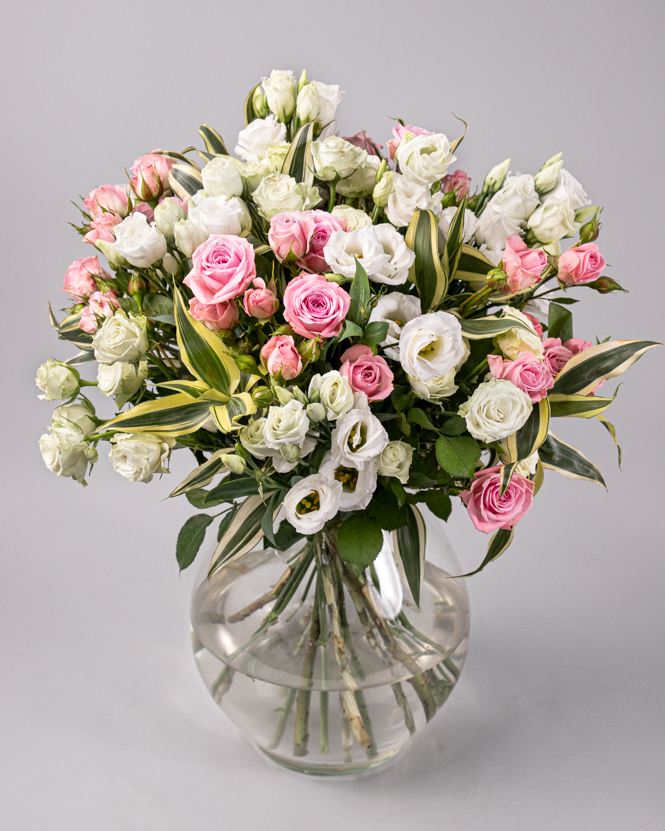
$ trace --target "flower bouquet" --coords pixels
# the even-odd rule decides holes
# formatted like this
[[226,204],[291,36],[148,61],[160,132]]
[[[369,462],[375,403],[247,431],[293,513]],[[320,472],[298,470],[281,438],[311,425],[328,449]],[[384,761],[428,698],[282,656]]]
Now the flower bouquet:
[[[287,742],[291,761],[317,751],[321,761],[340,737],[336,772],[347,770],[356,744],[373,764],[395,751],[377,726],[386,698],[370,707],[373,691],[385,689],[408,735],[444,701],[461,670],[463,634],[446,647],[436,626],[456,604],[442,599],[454,576],[428,564],[423,507],[444,522],[458,496],[475,527],[490,538],[478,572],[504,552],[541,486],[545,470],[604,484],[596,465],[552,432],[553,418],[595,418],[618,440],[605,412],[616,396],[601,388],[656,344],[648,341],[589,341],[574,332],[572,309],[577,293],[624,291],[608,274],[597,243],[601,212],[556,154],[534,175],[509,172],[510,159],[492,169],[474,192],[466,172],[453,168],[463,135],[456,139],[397,121],[386,149],[363,132],[341,139],[335,120],[340,88],[275,70],[249,93],[234,157],[216,130],[201,124],[204,149],[156,150],[135,161],[127,184],[98,186],[83,202],[78,233],[107,259],[81,257],[66,270],[67,317],[50,325],[80,351],[65,361],[49,360],[38,371],[37,382],[46,400],[62,400],[39,447],[49,470],[84,484],[104,441],[114,469],[131,482],[148,482],[167,471],[173,450],[190,450],[197,466],[173,491],[199,510],[180,531],[176,551],[181,570],[191,565],[222,505],[216,545],[194,609],[195,649],[215,652],[217,664],[208,686],[219,701],[243,676],[287,690],[270,702],[272,751]],[[99,417],[83,389],[94,386],[116,405],[113,417]],[[77,367],[97,361],[97,381],[83,381]],[[251,591],[233,595],[248,573],[258,575]],[[258,709],[254,684],[238,695]],[[260,670],[283,647],[267,678]],[[316,715],[321,742],[309,735]],[[423,620],[427,585],[431,616]],[[292,718],[292,745],[283,739]],[[329,694],[340,693],[333,715]]]

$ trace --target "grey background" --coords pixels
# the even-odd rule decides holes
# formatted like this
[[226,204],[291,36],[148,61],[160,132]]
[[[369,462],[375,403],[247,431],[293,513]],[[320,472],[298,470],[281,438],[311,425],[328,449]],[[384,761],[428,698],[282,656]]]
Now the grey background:
[[[662,470],[663,352],[654,351],[631,370],[611,411],[625,452],[622,474],[610,438],[596,421],[557,424],[557,434],[581,448],[604,472],[610,489],[548,475],[534,510],[520,525],[513,549],[470,583],[473,623],[468,664],[450,703],[394,767],[355,782],[311,780],[268,767],[217,710],[199,679],[190,654],[187,616],[192,573],[179,578],[173,552],[176,533],[191,511],[185,502],[159,502],[192,465],[184,451],[173,459],[173,474],[148,488],[123,481],[102,457],[87,489],[52,476],[43,467],[35,442],[50,420],[51,405],[37,401],[33,374],[44,358],[70,355],[47,326],[46,297],[58,306],[62,276],[71,259],[92,253],[65,224],[78,216],[68,201],[102,183],[122,181],[124,167],[155,146],[179,149],[196,142],[199,121],[212,123],[233,146],[245,93],[272,68],[291,68],[347,90],[338,114],[343,136],[364,128],[385,145],[394,115],[454,137],[460,131],[451,111],[470,122],[458,163],[479,183],[488,167],[510,155],[515,169],[535,172],[544,159],[563,149],[567,166],[605,210],[600,244],[613,274],[631,293],[603,298],[581,289],[574,317],[577,336],[663,339],[663,4],[658,2],[348,2],[109,2],[6,3],[2,31],[2,378],[2,575],[0,579],[0,810],[3,827],[15,831],[253,828],[420,828],[600,831],[665,828],[664,774]],[[466,567],[479,562],[486,542],[458,510],[449,531]]]

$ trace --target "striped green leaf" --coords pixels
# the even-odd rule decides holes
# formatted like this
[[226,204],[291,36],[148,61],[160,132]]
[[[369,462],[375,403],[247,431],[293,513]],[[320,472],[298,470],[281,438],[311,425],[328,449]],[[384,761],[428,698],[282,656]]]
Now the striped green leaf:
[[439,305],[447,293],[448,285],[448,280],[441,263],[438,246],[438,229],[437,220],[432,211],[416,209],[406,234],[406,245],[417,254],[409,272],[409,279],[416,284],[421,301],[422,310],[424,314]]
[[64,363],[69,366],[77,366],[86,363],[91,362],[95,360],[94,351],[91,349],[83,349],[75,355],[63,362]]
[[287,492],[286,490],[276,490],[271,496],[267,504],[262,524],[263,533],[266,539],[273,547],[278,548],[278,542],[275,538],[274,527],[274,522],[278,515]]
[[59,339],[68,341],[80,348],[89,348],[92,341],[92,336],[82,331],[80,327],[81,312],[65,317],[59,324],[52,310],[50,302],[48,304],[50,325],[57,331]]
[[227,433],[242,429],[243,424],[239,422],[242,417],[253,415],[257,410],[257,406],[253,401],[249,393],[244,392],[235,395],[225,404],[216,405],[212,407],[211,412],[216,425],[223,432]]
[[482,571],[487,565],[500,557],[511,544],[514,536],[514,530],[512,527],[510,530],[500,529],[494,533],[490,540],[488,547],[486,556],[478,568],[468,573],[457,576],[460,577],[470,577]]
[[650,341],[617,341],[604,342],[579,353],[569,360],[557,377],[550,394],[576,394],[585,395],[593,391],[600,381],[620,375],[645,353],[649,349],[661,344]]
[[114,429],[132,433],[152,433],[177,437],[198,430],[210,417],[210,402],[194,400],[186,394],[175,394],[153,401],[144,402],[126,412],[120,414],[99,429],[104,431]]
[[537,465],[536,471],[531,480],[534,482],[534,491],[533,495],[536,496],[542,486],[544,479],[544,469],[542,463],[539,458]]
[[463,198],[460,203],[456,213],[449,227],[447,240],[441,260],[442,265],[448,284],[455,279],[462,251],[462,244],[464,233],[464,219],[467,199]]
[[258,494],[260,489],[258,483],[254,478],[249,476],[231,477],[229,476],[209,491],[206,496],[203,503],[205,507],[215,506],[223,502],[233,502],[234,500]]
[[172,390],[176,392],[184,393],[194,399],[200,398],[202,394],[206,392],[209,388],[205,383],[198,381],[184,381],[178,380],[176,381],[163,382],[155,385],[157,387]]
[[[263,536],[262,523],[266,508],[263,498],[259,494],[247,498],[236,511],[231,522],[222,535],[218,544],[213,554],[208,572],[208,580],[225,564],[242,556],[256,546]],[[265,493],[266,498],[270,495]]]
[[[180,153],[173,151],[161,151],[154,151],[156,154],[161,155],[186,165],[199,169],[199,166],[182,153]],[[193,151],[196,148],[188,148],[185,152]]]
[[465,137],[468,131],[468,124],[462,119],[456,116],[454,117],[463,123],[465,127],[465,132],[452,142],[450,144],[450,148],[451,152],[455,152],[456,149],[461,143]]
[[394,551],[397,563],[403,577],[411,592],[414,602],[419,606],[422,585],[424,578],[425,568],[426,528],[422,515],[415,505],[408,505],[409,513],[408,524],[393,532]]
[[299,129],[294,137],[289,151],[283,163],[282,172],[291,176],[298,181],[312,187],[314,179],[314,172],[311,146],[314,136],[314,122],[310,122]]
[[515,470],[519,462],[513,462],[503,465],[501,468],[501,483],[499,495],[501,497],[504,495],[509,485]]
[[256,89],[262,85],[260,83],[251,89],[245,101],[244,106],[245,127],[247,127],[249,123],[259,117],[254,108],[253,103],[253,97]]
[[202,488],[212,482],[215,476],[227,470],[220,457],[227,452],[227,448],[222,448],[211,455],[209,459],[193,471],[171,492],[170,497],[175,497],[197,488]]
[[348,336],[362,336],[364,324],[369,312],[370,290],[370,285],[366,272],[359,259],[356,258],[355,276],[350,287],[350,293],[351,301],[347,315],[347,320],[359,327],[360,331],[358,335],[354,332],[350,332]]
[[598,468],[577,450],[550,433],[546,440],[541,447],[539,453],[543,467],[557,472],[569,478],[586,480],[596,482],[606,487],[604,480]]
[[470,340],[488,339],[513,329],[523,329],[530,332],[534,331],[528,325],[517,319],[505,318],[499,318],[493,315],[481,318],[473,319],[460,319],[463,336]]
[[606,410],[614,400],[614,396],[610,398],[603,398],[594,396],[576,395],[550,394],[549,399],[552,417],[569,417],[590,418],[598,416]]
[[191,164],[186,165],[184,164],[175,164],[171,169],[169,173],[169,184],[174,193],[181,199],[187,199],[203,188],[202,178],[199,169]]
[[550,416],[548,399],[544,398],[535,404],[527,421],[516,433],[508,437],[505,441],[511,464],[527,458],[540,448],[548,434]]
[[456,278],[472,283],[471,287],[475,290],[485,285],[485,278],[489,271],[496,267],[478,250],[467,244],[461,245],[461,252],[456,274]]
[[200,126],[199,133],[203,139],[209,154],[230,156],[230,155],[222,138],[213,128],[206,124],[201,124]]

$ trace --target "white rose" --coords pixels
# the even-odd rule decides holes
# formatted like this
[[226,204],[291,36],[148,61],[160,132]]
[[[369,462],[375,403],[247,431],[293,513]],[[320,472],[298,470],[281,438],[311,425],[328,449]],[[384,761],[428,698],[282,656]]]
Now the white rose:
[[94,349],[96,360],[101,363],[110,364],[120,361],[133,363],[142,359],[148,351],[148,342],[146,330],[146,318],[141,315],[127,314],[121,310],[117,310],[113,317],[105,319],[93,338],[92,344]]
[[269,146],[265,155],[255,160],[246,163],[241,171],[241,175],[244,183],[250,193],[253,193],[259,186],[263,178],[277,172],[281,172],[284,161],[290,149],[290,143],[285,142],[281,142]]
[[79,376],[77,371],[60,362],[49,359],[38,368],[35,380],[36,385],[43,391],[43,395],[38,396],[40,400],[52,401],[68,398],[76,394],[79,388]]
[[504,249],[508,237],[520,233],[523,227],[524,223],[509,216],[506,212],[494,205],[489,204],[479,218],[475,237],[478,244],[484,244],[491,249]]
[[225,196],[212,196],[207,198],[203,198],[188,211],[188,220],[203,229],[208,236],[213,234],[230,235],[239,235],[244,231],[251,231],[252,224],[249,212],[244,202],[236,197],[229,198]]
[[154,223],[149,223],[146,216],[141,213],[133,213],[125,218],[121,223],[114,228],[116,240],[114,244],[115,250],[125,258],[130,264],[140,268],[147,268],[162,259],[167,250],[167,244],[164,235],[156,228]]
[[386,446],[381,453],[378,459],[378,473],[381,475],[396,478],[403,484],[407,483],[414,450],[412,446],[402,441],[391,441]]
[[309,83],[304,85],[298,94],[296,105],[296,114],[299,120],[304,124],[312,121],[316,121],[319,111],[319,93],[315,83]]
[[174,229],[177,222],[184,219],[184,212],[180,205],[172,198],[167,198],[158,204],[154,211],[155,221],[155,225],[157,229],[166,239],[171,240],[174,238]]
[[188,219],[178,221],[174,227],[174,240],[177,247],[187,258],[191,258],[194,251],[202,244],[206,241],[209,235],[205,229]]
[[402,141],[397,152],[397,159],[399,164],[400,172],[411,181],[428,187],[437,181],[441,180],[456,157],[451,153],[449,139],[443,134],[433,134],[416,136],[406,141]]
[[549,199],[546,203],[539,206],[531,216],[528,222],[528,227],[539,242],[546,244],[557,243],[560,239],[574,234],[579,227],[579,223],[575,223],[575,212],[567,203]]
[[372,193],[372,199],[378,207],[384,208],[387,206],[390,195],[395,191],[395,184],[394,179],[395,175],[393,171],[388,170],[384,174],[379,182],[376,184]]
[[329,85],[313,80],[312,85],[316,88],[318,95],[318,111],[313,120],[317,121],[323,126],[328,125],[335,117],[337,107],[341,103],[343,94],[338,85]]
[[91,404],[87,403],[63,405],[55,409],[52,418],[52,426],[57,427],[59,426],[70,427],[74,426],[80,429],[84,436],[88,436],[96,432],[96,424],[94,418],[94,410]]
[[515,433],[526,423],[533,409],[532,403],[528,395],[508,380],[493,378],[480,384],[469,399],[459,409],[459,415],[465,418],[468,431],[474,438],[487,443],[503,439]]
[[172,448],[177,440],[172,437],[143,433],[141,434],[117,434],[112,437],[111,441],[113,445],[109,457],[115,471],[131,482],[142,482],[149,483],[153,478],[154,474],[161,474],[170,472],[166,466]]
[[400,292],[392,292],[380,297],[370,314],[369,322],[388,322],[389,326],[386,338],[381,344],[387,356],[395,360],[399,360],[399,338],[404,325],[422,314],[420,299],[414,295],[407,295]]
[[522,221],[528,218],[539,204],[539,198],[534,186],[534,177],[529,174],[509,176],[505,181],[502,188],[494,195],[488,204],[500,209],[512,219]]
[[508,306],[504,311],[503,318],[511,318],[519,321],[528,326],[528,331],[521,328],[510,329],[496,338],[496,343],[507,358],[513,360],[517,358],[520,352],[531,352],[541,360],[544,352],[542,340],[536,332],[531,321],[520,311]]
[[455,382],[455,378],[457,370],[453,368],[443,375],[438,377],[423,381],[413,376],[407,376],[412,389],[419,398],[435,401],[452,396],[459,389]]
[[[332,432],[332,450],[335,456],[342,462],[359,469],[366,463],[377,457],[388,443],[389,439],[386,431],[379,420],[373,415],[368,407],[360,408],[356,406],[352,409],[337,419],[336,425]],[[366,405],[367,399],[363,396]]]
[[39,438],[39,447],[45,466],[58,476],[70,477],[84,486],[87,484],[85,480],[88,464],[94,464],[98,457],[97,451],[86,442],[82,430],[74,424],[52,425],[50,433],[44,434]]
[[265,219],[269,221],[272,217],[280,213],[291,211],[306,211],[318,205],[321,200],[317,187],[309,187],[304,183],[299,183],[292,177],[286,174],[275,173],[263,179],[253,194],[253,198]]
[[287,494],[283,503],[284,515],[288,522],[300,533],[304,535],[311,535],[321,530],[328,521],[334,518],[338,511],[342,488],[341,483],[335,480],[331,480],[320,474],[313,474],[299,481]]
[[391,286],[403,284],[407,279],[410,268],[415,260],[415,254],[406,244],[404,237],[389,223],[382,223],[374,226],[373,230],[381,245],[385,254],[391,257],[378,273],[374,273],[369,277],[373,282],[386,284]]
[[322,180],[331,181],[337,178],[343,179],[349,176],[356,170],[364,165],[367,159],[367,152],[361,148],[346,141],[338,136],[332,136],[324,140],[312,142],[311,149],[314,167],[317,177]]
[[283,142],[286,136],[286,128],[284,124],[277,121],[274,115],[270,115],[262,119],[256,119],[238,134],[238,142],[234,152],[247,162],[254,161],[265,154],[269,146],[278,143]]
[[262,417],[254,420],[250,422],[239,431],[239,439],[244,448],[254,457],[262,460],[272,455],[272,449],[267,446],[265,442],[265,429],[266,419]]
[[330,481],[339,481],[343,487],[339,502],[339,510],[346,511],[366,509],[377,486],[377,467],[375,461],[369,461],[359,469],[346,466],[343,460],[338,459],[329,451],[322,461],[319,473]]
[[561,169],[555,187],[544,195],[541,201],[545,204],[551,201],[560,202],[566,204],[573,212],[592,203],[582,185],[566,169]]
[[124,406],[129,397],[137,391],[148,376],[148,366],[147,361],[141,361],[137,363],[118,361],[112,364],[100,364],[98,368],[98,388],[101,393],[106,396],[116,395],[124,398],[123,404],[116,400],[119,407]]
[[230,156],[219,156],[210,161],[201,172],[203,185],[208,194],[214,197],[218,196],[233,197],[241,196],[243,191],[243,185],[241,174],[243,167],[242,163]]
[[420,316],[410,321],[403,328],[399,339],[400,361],[407,375],[415,376],[423,381],[442,376],[459,363],[465,355],[465,345],[459,320],[451,314],[444,312],[432,312]]
[[268,107],[273,114],[282,122],[288,122],[296,109],[296,88],[292,71],[273,70],[268,78],[263,78],[263,86]]
[[[463,243],[469,243],[478,229],[479,219],[472,211],[465,209],[464,213],[463,230]],[[451,222],[452,222],[457,212],[457,207],[450,207],[443,210],[439,218],[438,227],[442,234],[444,239],[447,239]]]
[[302,446],[310,425],[303,404],[293,398],[285,407],[273,406],[269,408],[264,431],[264,441],[267,447],[274,450],[278,450],[285,445],[294,445]]
[[367,157],[365,164],[358,168],[348,177],[339,181],[336,190],[342,196],[353,198],[360,198],[369,197],[373,192],[376,185],[376,176],[382,160],[377,156],[373,155]]
[[331,234],[323,250],[324,257],[332,272],[353,279],[356,272],[356,259],[360,262],[370,279],[375,275],[380,274],[390,261],[390,255],[386,253],[375,232],[375,228],[370,226],[351,231],[336,231]]
[[318,396],[318,400],[325,407],[327,420],[334,421],[354,407],[354,397],[353,390],[347,378],[343,377],[337,370],[331,370],[323,375],[317,374],[312,377],[308,391],[309,399],[315,398],[315,392]]
[[393,225],[400,227],[409,225],[416,209],[430,210],[437,216],[441,211],[441,201],[444,195],[440,192],[432,194],[429,187],[408,179],[404,176],[396,174],[393,179],[394,191],[389,195],[387,205],[385,209],[387,217]]
[[346,220],[346,230],[351,231],[366,227],[372,226],[372,219],[366,212],[347,205],[338,205],[333,208],[331,213],[338,218]]

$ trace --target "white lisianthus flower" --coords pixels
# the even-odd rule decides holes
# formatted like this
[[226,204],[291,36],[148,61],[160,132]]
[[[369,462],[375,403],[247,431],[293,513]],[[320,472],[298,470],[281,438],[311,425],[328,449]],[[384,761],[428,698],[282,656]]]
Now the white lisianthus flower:
[[255,160],[246,163],[240,172],[244,183],[250,193],[253,193],[259,186],[263,178],[277,172],[281,172],[284,161],[290,149],[290,143],[285,142],[281,142],[269,146],[265,154]]
[[265,155],[269,146],[275,144],[283,142],[286,137],[286,126],[278,121],[272,114],[265,118],[256,119],[240,132],[238,136],[238,142],[234,152],[247,162],[252,162]]
[[89,463],[93,464],[97,461],[98,455],[96,449],[86,442],[83,431],[73,423],[55,424],[51,426],[51,432],[42,435],[39,440],[39,447],[44,462],[47,468],[58,476],[65,477],[70,477],[82,485],[86,485],[85,477]]
[[396,478],[403,484],[407,483],[412,462],[414,450],[412,446],[402,441],[391,441],[386,446],[378,457],[378,473],[381,475]]
[[191,258],[194,251],[208,239],[209,234],[204,228],[188,219],[177,221],[174,227],[174,240],[177,247],[187,258]]
[[512,219],[520,221],[526,221],[539,204],[539,197],[535,189],[533,176],[529,174],[507,176],[502,188],[493,197],[488,204],[500,209]]
[[549,311],[550,301],[546,299],[532,299],[526,303],[523,309],[524,313],[527,313],[535,317],[543,323],[547,323],[549,318]]
[[322,462],[319,473],[331,481],[336,480],[342,484],[342,492],[339,503],[339,510],[346,511],[365,509],[371,500],[377,485],[377,466],[374,460],[367,462],[359,469],[347,466],[344,461],[335,457],[332,453],[328,452]]
[[394,190],[389,196],[385,210],[388,218],[392,224],[398,227],[408,226],[416,209],[430,210],[436,215],[440,214],[443,195],[440,191],[435,194],[431,193],[429,186],[420,184],[407,178],[403,175],[395,174],[393,181]]
[[197,225],[209,236],[213,234],[228,235],[239,235],[244,231],[251,231],[252,224],[251,217],[245,203],[240,199],[236,197],[229,198],[225,196],[211,196],[206,198],[195,199],[195,204],[188,210],[188,220]]
[[135,434],[124,434],[120,433],[113,436],[111,440],[113,445],[109,457],[115,471],[131,482],[142,482],[149,483],[155,474],[169,473],[167,464],[171,450],[176,442],[176,438],[147,433]]
[[77,371],[63,363],[49,359],[40,366],[36,374],[35,383],[44,394],[38,396],[40,400],[52,401],[68,398],[76,394],[79,388],[79,375]]
[[332,122],[335,117],[337,107],[341,103],[344,92],[340,90],[338,85],[329,85],[313,80],[312,85],[316,88],[318,95],[318,111],[316,115],[312,120],[316,120],[324,127]]
[[459,320],[453,315],[446,312],[432,312],[420,316],[410,321],[403,327],[399,340],[400,362],[406,373],[425,381],[441,376],[459,364],[465,353],[465,345]]
[[557,242],[563,238],[574,234],[581,225],[575,221],[575,211],[565,202],[560,202],[554,199],[548,199],[548,201],[537,208],[529,219],[527,226],[539,242],[547,245]]
[[400,292],[392,292],[380,297],[370,313],[369,322],[388,322],[389,326],[386,338],[381,344],[386,355],[395,360],[399,360],[399,339],[403,326],[410,321],[420,316],[422,312],[420,298],[414,295],[407,295]]
[[323,256],[333,272],[351,279],[355,278],[356,268],[356,259],[360,262],[370,279],[375,275],[380,274],[388,264],[391,258],[385,251],[375,232],[375,228],[367,226],[353,231],[336,231],[331,234],[323,250]]
[[505,246],[505,241],[502,246],[494,247],[490,247],[485,244],[481,244],[479,247],[479,251],[497,268],[502,259]]
[[346,231],[353,231],[358,229],[372,226],[372,219],[366,212],[346,205],[336,205],[333,209],[331,213],[338,218],[346,220]]
[[376,458],[387,444],[389,440],[387,432],[381,423],[371,412],[366,404],[367,400],[365,396],[365,407],[358,407],[358,401],[353,409],[338,418],[335,427],[332,432],[332,452],[342,463],[359,469],[366,463]]
[[148,376],[148,361],[141,361],[137,363],[118,361],[112,364],[100,364],[98,368],[98,390],[105,396],[117,396],[116,403],[119,407],[123,406],[130,397],[137,391]]
[[459,389],[454,380],[458,369],[453,368],[443,375],[423,381],[413,376],[407,376],[410,384],[416,395],[421,399],[435,401],[450,397]]
[[354,395],[353,390],[347,378],[343,377],[337,370],[331,370],[323,375],[317,374],[313,376],[309,384],[308,397],[313,400],[315,398],[324,406],[327,420],[334,421],[354,407]]
[[113,317],[105,319],[95,334],[92,341],[96,360],[100,363],[112,364],[118,361],[134,363],[142,359],[148,351],[148,342],[146,328],[147,322],[145,316],[132,314],[128,315],[122,310],[117,310]]
[[308,476],[299,481],[287,494],[283,503],[284,515],[288,522],[300,533],[304,535],[311,535],[321,530],[328,521],[334,518],[339,509],[339,503],[342,491],[342,484],[335,480],[331,480],[319,473]]
[[541,201],[545,204],[551,201],[565,203],[573,212],[592,203],[580,182],[573,177],[567,170],[561,168],[556,185],[542,197]]
[[508,237],[520,233],[524,225],[522,221],[514,219],[499,207],[489,204],[480,216],[475,236],[477,243],[486,245],[489,249],[504,249]]
[[229,198],[241,196],[243,191],[243,185],[241,174],[244,164],[230,156],[218,156],[209,162],[201,171],[202,181],[206,191],[211,197],[224,196]]
[[307,211],[320,203],[321,199],[317,188],[308,186],[304,183],[299,183],[292,177],[287,174],[275,173],[267,177],[264,177],[253,194],[253,199],[259,208],[262,214],[268,221],[277,214],[292,211]]
[[273,450],[277,450],[286,445],[295,445],[302,446],[310,425],[303,404],[294,398],[289,403],[282,407],[273,405],[269,408],[264,429],[264,441],[267,447]]
[[397,151],[397,159],[401,173],[411,181],[419,185],[431,186],[435,182],[442,179],[456,158],[451,152],[448,138],[443,134],[437,134],[416,136],[401,143]]
[[511,329],[496,337],[496,343],[507,358],[514,360],[518,357],[520,352],[531,352],[542,360],[544,351],[542,340],[536,332],[530,320],[520,311],[511,307],[504,308],[503,318],[511,318],[519,321],[527,326],[528,330],[521,328]]
[[[463,234],[463,243],[469,243],[478,229],[479,219],[472,211],[465,209],[464,213]],[[439,218],[438,227],[445,241],[447,239],[450,226],[456,214],[458,209],[453,206],[443,210]]]
[[379,156],[372,155],[367,157],[366,162],[349,176],[339,181],[336,189],[337,193],[343,196],[353,198],[360,198],[369,197],[373,192],[376,185],[376,176],[382,160]]
[[52,426],[56,427],[60,426],[69,427],[75,426],[80,429],[84,436],[88,436],[92,434],[96,431],[96,424],[93,418],[94,414],[94,410],[90,404],[85,403],[77,404],[63,405],[55,409],[52,418]]
[[407,245],[403,236],[389,223],[382,223],[372,227],[384,251],[390,258],[383,268],[377,273],[372,274],[370,278],[373,282],[386,284],[391,286],[403,284],[407,279],[410,268],[415,260],[415,253]]
[[459,415],[465,418],[468,431],[474,438],[487,443],[501,440],[517,432],[526,422],[534,408],[528,395],[508,380],[493,378],[480,384],[469,399],[459,409]]
[[174,229],[177,222],[184,219],[185,214],[181,206],[171,198],[167,198],[158,204],[154,211],[155,225],[158,231],[163,234],[166,239],[173,240],[174,236]]
[[311,147],[314,169],[318,178],[325,181],[331,181],[337,179],[344,179],[366,163],[368,157],[366,151],[346,141],[338,136],[332,136],[326,139],[312,142]]
[[296,108],[296,86],[292,71],[272,70],[270,77],[261,79],[268,107],[281,123],[289,121]]
[[395,184],[394,179],[395,175],[393,171],[387,170],[383,175],[380,181],[376,184],[372,193],[372,198],[376,205],[382,208],[386,208],[390,195],[395,191]]
[[149,223],[147,217],[141,213],[133,213],[128,216],[118,225],[114,229],[116,240],[113,245],[116,251],[120,254],[132,265],[136,267],[145,268],[162,259],[167,250],[167,244],[164,235],[155,227],[155,223]]

